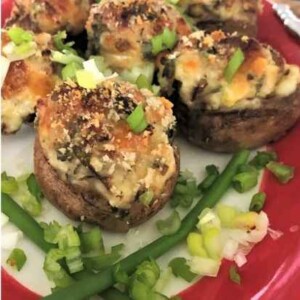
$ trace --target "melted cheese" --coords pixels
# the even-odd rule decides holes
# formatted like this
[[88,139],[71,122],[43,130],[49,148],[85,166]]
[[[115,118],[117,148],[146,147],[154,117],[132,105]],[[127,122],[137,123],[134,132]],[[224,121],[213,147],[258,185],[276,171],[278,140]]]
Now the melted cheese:
[[290,95],[295,92],[298,87],[299,89],[300,77],[300,70],[298,66],[291,65],[287,65],[285,69],[288,75],[284,75],[278,84],[274,93],[278,96],[282,97],[286,97]]

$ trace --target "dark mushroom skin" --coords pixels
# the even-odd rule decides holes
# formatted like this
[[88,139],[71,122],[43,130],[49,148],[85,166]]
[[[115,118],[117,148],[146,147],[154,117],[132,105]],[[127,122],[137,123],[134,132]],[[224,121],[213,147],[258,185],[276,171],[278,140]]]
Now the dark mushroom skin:
[[85,24],[87,20],[91,4],[94,1],[88,0],[15,0],[13,6],[11,17],[6,22],[6,27],[9,27],[13,25],[17,25],[23,28],[37,32],[45,32],[53,34],[60,30],[65,30],[74,35],[81,33],[84,29]]
[[[96,89],[88,90],[82,88],[72,82],[64,83],[56,88],[51,95],[38,103],[37,134],[34,153],[34,164],[36,177],[46,197],[50,201],[71,218],[98,224],[107,230],[125,232],[130,228],[144,222],[160,210],[170,198],[178,176],[179,164],[179,155],[176,147],[172,145],[169,139],[169,132],[174,129],[175,121],[172,111],[172,103],[162,97],[155,96],[147,90],[139,90],[131,84],[112,79],[101,82]],[[143,105],[148,126],[142,133],[136,133],[131,130],[126,119],[139,104]],[[145,204],[141,199],[145,192],[153,195]]]
[[250,36],[255,37],[257,32],[257,17],[261,9],[261,5],[260,0],[210,0],[206,1],[200,0],[181,0],[178,4],[187,16],[190,17],[195,26],[201,30],[210,31],[210,32],[221,28],[223,31],[232,33],[236,32]]
[[[169,97],[174,102],[175,112],[179,127],[189,141],[206,149],[219,152],[233,152],[243,148],[256,148],[276,140],[285,134],[297,121],[300,115],[300,72],[298,66],[287,64],[280,54],[270,47],[260,43],[255,39],[217,31],[210,34],[198,31],[182,39],[172,53],[160,58],[158,62],[159,68],[159,79],[163,93]],[[225,77],[225,70],[231,58],[238,48],[242,49],[245,59],[230,82]]]
[[135,66],[143,66],[145,62],[153,61],[151,50],[151,39],[155,36],[162,33],[165,28],[176,31],[179,37],[191,33],[190,27],[175,7],[162,0],[127,0],[123,1],[113,0],[104,0],[92,6],[86,26],[88,37],[88,55],[102,55],[109,67],[119,72],[132,69]]
[[[34,42],[36,45],[36,51],[29,57],[11,62],[2,87],[1,90],[2,97],[1,102],[1,123],[2,133],[7,134],[11,134],[17,132],[21,127],[23,123],[32,123],[34,119],[35,109],[38,99],[45,96],[50,93],[59,79],[55,72],[55,67],[50,59],[51,51],[54,48],[51,35],[44,33],[37,34],[34,34]],[[11,42],[9,37],[5,31],[3,31],[1,37],[2,43],[1,47],[3,56],[6,56],[2,49]]]

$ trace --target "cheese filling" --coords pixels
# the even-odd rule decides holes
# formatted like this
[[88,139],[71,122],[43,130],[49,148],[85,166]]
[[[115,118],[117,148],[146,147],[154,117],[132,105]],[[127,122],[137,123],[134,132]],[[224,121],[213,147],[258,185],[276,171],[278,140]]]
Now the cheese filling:
[[[73,82],[65,83],[54,90],[49,99],[41,102],[38,107],[38,126],[39,140],[45,155],[51,165],[58,173],[61,179],[83,194],[108,201],[111,206],[124,209],[128,209],[133,201],[138,201],[139,196],[150,189],[154,193],[153,202],[163,194],[168,180],[177,173],[177,167],[174,150],[169,141],[168,132],[174,128],[175,119],[172,113],[172,104],[164,98],[157,97],[146,90],[139,90],[128,83],[111,80],[105,80],[96,90],[86,90],[79,87]],[[141,133],[134,133],[127,124],[126,119],[138,104],[143,104],[148,127]]]

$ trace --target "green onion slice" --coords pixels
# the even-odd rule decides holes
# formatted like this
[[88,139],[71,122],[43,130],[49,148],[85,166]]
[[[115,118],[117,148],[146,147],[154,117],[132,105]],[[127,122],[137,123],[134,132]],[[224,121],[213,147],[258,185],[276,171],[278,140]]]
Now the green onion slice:
[[177,35],[175,31],[171,31],[169,28],[165,28],[162,34],[163,38],[163,42],[165,45],[167,49],[173,49],[173,48],[177,42]]
[[158,220],[156,223],[157,228],[160,233],[164,235],[170,235],[176,233],[180,227],[181,223],[181,220],[177,211],[173,211],[173,212],[169,217],[164,220]]
[[80,86],[87,89],[93,89],[97,87],[97,83],[94,74],[88,71],[84,70],[80,70],[76,71],[76,78],[79,86]]
[[2,172],[1,177],[1,191],[4,193],[9,194],[9,195],[18,191],[18,184],[15,178],[11,176],[7,176],[6,172]]
[[33,41],[33,35],[28,31],[26,31],[19,27],[11,27],[7,32],[8,35],[11,40],[17,45],[21,45],[21,44]]
[[63,67],[63,68],[61,72],[63,81],[64,80],[77,78],[76,77],[76,73],[77,71],[82,69],[82,65],[77,62],[72,62]]
[[251,211],[258,212],[258,213],[263,209],[266,198],[266,194],[263,192],[258,192],[260,193],[256,193],[252,198],[249,209]]
[[258,176],[259,174],[257,170],[253,167],[249,165],[243,165],[240,169],[238,174],[235,175],[232,182],[234,189],[240,193],[244,193],[244,192],[248,191],[257,185],[258,181]]
[[66,31],[58,31],[53,37],[54,44],[57,50],[61,51],[66,50],[67,50],[76,55],[78,53],[71,47],[76,43],[72,41],[67,43],[64,43],[64,41],[67,37]]
[[136,84],[139,89],[144,89],[144,88],[149,90],[152,91],[152,87],[150,83],[148,81],[147,77],[145,75],[141,74],[141,76],[140,74],[136,81]]
[[40,202],[43,196],[42,192],[36,180],[36,178],[34,174],[30,174],[26,181],[29,192]]
[[154,195],[154,194],[152,190],[147,190],[147,191],[139,196],[139,202],[140,202],[146,206],[149,206],[151,203],[153,199]]
[[295,168],[291,166],[286,165],[282,163],[274,162],[276,161],[272,161],[267,164],[267,169],[272,172],[273,175],[277,178],[279,182],[284,183],[284,184],[289,182],[294,176],[294,172]]
[[80,234],[81,247],[82,253],[104,253],[104,247],[101,230],[97,227],[93,227],[90,231],[81,233]]
[[172,259],[169,263],[169,267],[171,267],[172,271],[172,272],[176,277],[180,277],[187,281],[188,282],[192,282],[195,278],[197,276],[195,273],[191,272],[189,267],[188,267],[186,259],[181,257],[180,257]]
[[261,169],[263,169],[269,162],[273,161],[277,161],[278,158],[276,152],[262,151],[258,151],[255,157],[251,160],[249,164],[255,167],[260,170]]
[[52,61],[60,63],[66,65],[72,62],[76,62],[80,64],[82,64],[84,60],[82,58],[67,50],[63,50],[63,52],[56,51],[52,51],[51,59]]
[[129,126],[134,133],[140,133],[144,131],[147,128],[148,124],[146,120],[145,115],[142,104],[139,104],[134,110],[127,118],[126,120]]
[[235,283],[240,285],[241,283],[241,277],[237,270],[236,266],[231,266],[229,270],[229,277],[231,281]]
[[153,288],[157,281],[158,281],[160,274],[160,269],[158,265],[155,260],[151,259],[152,260],[147,260],[141,263],[137,268],[133,276],[134,280],[137,280],[145,285],[150,288]]
[[245,58],[243,51],[239,48],[234,52],[234,53],[230,59],[226,67],[224,72],[224,76],[227,82],[230,83],[231,83],[232,80],[236,73],[244,62]]
[[57,288],[61,288],[66,287],[73,283],[74,281],[68,274],[61,266],[58,262],[60,260],[64,258],[65,256],[65,251],[60,249],[51,249],[47,254],[45,259],[43,268],[49,280],[54,282]]
[[19,272],[23,267],[26,262],[27,258],[23,250],[18,248],[14,248],[10,254],[6,262],[8,262],[6,263],[12,267],[16,267],[16,268]]

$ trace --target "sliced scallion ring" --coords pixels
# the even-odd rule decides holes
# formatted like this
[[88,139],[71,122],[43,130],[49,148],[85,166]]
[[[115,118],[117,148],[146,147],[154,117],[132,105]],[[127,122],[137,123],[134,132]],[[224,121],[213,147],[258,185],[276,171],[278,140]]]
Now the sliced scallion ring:
[[33,36],[29,31],[25,31],[25,30],[19,27],[11,27],[7,32],[8,35],[11,40],[12,41],[17,45],[21,45],[21,44],[33,41]]
[[224,72],[224,76],[227,82],[230,83],[242,64],[244,63],[245,57],[243,51],[239,48],[238,48],[231,57],[226,67]]
[[148,124],[144,114],[143,105],[141,104],[139,104],[130,115],[126,119],[129,126],[134,133],[140,133],[144,131],[147,128]]
[[12,267],[16,267],[16,268],[19,272],[23,267],[26,262],[27,258],[23,250],[18,248],[14,248],[10,254],[6,262],[8,262],[6,263]]

